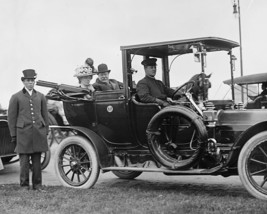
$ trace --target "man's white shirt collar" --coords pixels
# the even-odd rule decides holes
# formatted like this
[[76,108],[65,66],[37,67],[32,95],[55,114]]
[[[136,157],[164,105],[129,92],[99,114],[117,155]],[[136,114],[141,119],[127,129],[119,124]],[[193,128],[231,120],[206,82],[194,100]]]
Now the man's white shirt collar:
[[28,90],[25,86],[25,90],[30,94],[31,97],[32,95],[33,90]]

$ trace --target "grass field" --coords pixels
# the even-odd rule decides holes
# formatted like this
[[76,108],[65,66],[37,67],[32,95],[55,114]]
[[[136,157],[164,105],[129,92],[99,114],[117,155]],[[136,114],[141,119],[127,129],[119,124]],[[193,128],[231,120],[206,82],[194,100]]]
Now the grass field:
[[11,213],[25,213],[29,214],[42,213],[99,213],[115,213],[140,214],[147,213],[151,214],[164,213],[168,214],[177,213],[243,213],[267,213],[267,205],[266,201],[261,201],[250,196],[244,188],[229,186],[228,190],[225,185],[181,184],[169,184],[169,185],[152,182],[144,182],[137,180],[119,180],[115,183],[111,183],[107,185],[97,185],[92,189],[81,190],[56,186],[45,186],[46,193],[29,190],[21,190],[19,185],[0,185],[0,214]]

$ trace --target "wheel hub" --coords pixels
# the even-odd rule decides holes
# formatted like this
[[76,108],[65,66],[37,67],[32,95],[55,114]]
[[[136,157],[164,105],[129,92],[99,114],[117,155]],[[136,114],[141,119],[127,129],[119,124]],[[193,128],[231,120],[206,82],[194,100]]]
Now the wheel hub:
[[79,169],[81,168],[81,165],[80,160],[79,160],[76,158],[70,161],[70,163],[71,169],[76,172],[80,170]]

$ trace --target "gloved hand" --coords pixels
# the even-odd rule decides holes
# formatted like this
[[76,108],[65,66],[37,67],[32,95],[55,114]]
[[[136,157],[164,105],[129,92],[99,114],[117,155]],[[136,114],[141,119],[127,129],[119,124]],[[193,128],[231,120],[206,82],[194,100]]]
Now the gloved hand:
[[156,101],[160,106],[165,107],[169,106],[171,105],[167,102],[159,99],[156,99]]
[[12,136],[11,139],[11,143],[15,143],[15,145],[17,141],[17,137],[16,136]]

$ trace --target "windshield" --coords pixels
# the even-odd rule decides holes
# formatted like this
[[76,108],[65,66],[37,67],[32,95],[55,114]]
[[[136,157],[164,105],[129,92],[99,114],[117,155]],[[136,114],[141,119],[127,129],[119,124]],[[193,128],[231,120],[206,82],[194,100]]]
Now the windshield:
[[[206,53],[205,64],[204,68],[202,68],[202,64],[195,59],[193,53],[186,54],[180,55],[173,55],[168,57],[168,66],[169,71],[164,69],[162,63],[162,58],[157,58],[157,68],[156,79],[160,80],[164,82],[163,74],[164,72],[169,74],[169,79],[170,87],[175,88],[180,86],[187,82],[194,76],[200,74],[203,69],[206,75],[211,75],[209,79],[211,86],[208,90],[208,99],[232,99],[231,91],[228,95],[229,86],[225,86],[222,81],[229,78],[231,74],[228,52],[224,51],[218,52],[212,52]],[[132,63],[131,62],[132,68],[138,71],[132,76],[135,85],[145,76],[144,68],[142,64],[143,56],[137,55],[131,55]]]

